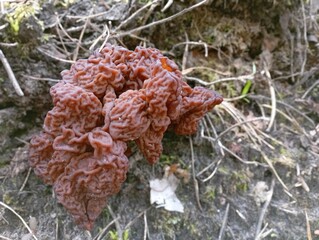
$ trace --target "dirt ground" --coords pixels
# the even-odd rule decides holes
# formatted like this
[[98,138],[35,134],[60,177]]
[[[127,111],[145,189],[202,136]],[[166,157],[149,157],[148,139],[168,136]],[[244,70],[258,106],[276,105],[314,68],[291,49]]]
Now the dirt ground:
[[[25,96],[19,96],[1,57],[0,75],[0,239],[153,239],[294,239],[319,239],[319,24],[319,1],[232,0],[202,1],[145,1],[139,0],[125,1],[113,0],[107,1],[71,0],[37,1],[1,1],[0,34],[0,47]],[[100,216],[91,232],[85,231],[74,224],[72,218],[56,200],[51,186],[45,185],[33,172],[28,163],[28,143],[33,135],[40,132],[46,112],[52,108],[49,90],[60,78],[60,71],[69,68],[76,59],[88,57],[93,51],[101,47],[107,42],[133,49],[137,46],[156,47],[178,64],[186,81],[192,86],[204,86],[218,91],[224,98],[224,102],[207,115],[201,122],[197,134],[190,136],[177,136],[169,131],[163,141],[164,149],[160,162],[153,166],[149,165],[134,146],[128,175],[120,193],[109,199],[108,206]],[[170,212],[150,204],[150,191],[149,180],[162,177],[164,166],[178,163],[191,176],[188,184],[181,181],[175,193],[184,206],[184,213]],[[31,230],[30,234],[22,219]]]

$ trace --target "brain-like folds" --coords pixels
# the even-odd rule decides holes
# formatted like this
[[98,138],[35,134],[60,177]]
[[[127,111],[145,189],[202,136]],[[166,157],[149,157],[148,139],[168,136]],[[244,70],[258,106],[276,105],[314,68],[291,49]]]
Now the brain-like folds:
[[101,52],[93,54],[87,59],[82,59],[73,64],[70,69],[62,72],[62,80],[51,88],[50,93],[52,97],[54,106],[52,110],[47,113],[44,123],[43,131],[32,138],[30,145],[30,156],[29,161],[36,174],[42,178],[44,182],[53,185],[58,201],[71,213],[78,224],[87,229],[92,229],[94,222],[106,204],[108,197],[119,192],[121,185],[125,180],[128,167],[128,160],[125,154],[128,141],[135,141],[141,151],[150,163],[156,163],[162,151],[161,141],[165,132],[170,125],[179,134],[191,134],[196,131],[199,120],[216,105],[222,102],[222,98],[215,92],[201,87],[190,88],[182,79],[182,75],[176,64],[163,55],[157,49],[137,47],[134,52],[118,46],[107,45]]

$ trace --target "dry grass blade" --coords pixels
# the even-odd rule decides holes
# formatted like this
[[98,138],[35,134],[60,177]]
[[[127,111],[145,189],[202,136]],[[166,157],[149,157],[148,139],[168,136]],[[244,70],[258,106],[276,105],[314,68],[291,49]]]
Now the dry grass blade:
[[16,211],[6,204],[1,201],[0,200],[0,205],[8,209],[9,210],[19,218],[23,224],[27,229],[31,235],[35,240],[39,240],[38,239],[34,234],[28,225],[24,220]]

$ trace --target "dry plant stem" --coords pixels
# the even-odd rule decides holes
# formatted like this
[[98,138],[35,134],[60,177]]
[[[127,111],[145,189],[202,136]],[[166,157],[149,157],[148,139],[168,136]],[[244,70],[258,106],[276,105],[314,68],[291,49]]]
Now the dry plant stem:
[[226,229],[228,219],[229,213],[229,208],[230,204],[228,202],[227,204],[223,220],[221,228],[219,233],[218,240],[222,240],[224,235],[224,233]]
[[319,80],[318,80],[312,85],[311,85],[303,95],[301,98],[303,99],[306,98],[307,95],[318,85],[319,85]]
[[268,194],[267,199],[264,204],[262,208],[260,213],[258,222],[256,227],[256,231],[255,240],[257,240],[261,239],[260,237],[262,225],[267,210],[272,198],[275,184],[275,179],[273,178],[271,182],[271,186],[269,191]]
[[205,52],[204,56],[207,57],[208,57],[208,44],[204,42],[198,41],[200,42],[196,42],[187,40],[188,41],[177,43],[179,44],[175,44],[171,50],[171,51],[175,48],[179,46],[188,44],[189,45],[197,45],[204,46]]
[[[69,57],[70,55],[66,48],[65,44],[60,32],[60,28],[61,24],[60,23],[55,26],[56,27],[56,31],[58,35],[59,39],[63,49],[64,49],[64,53],[67,54],[65,55]],[[58,17],[56,18],[58,19]],[[58,21],[60,20],[56,20]]]
[[6,237],[2,235],[0,235],[0,239],[7,240],[13,240],[13,239]]
[[150,209],[154,207],[152,206],[149,207],[141,212],[133,219],[126,225],[124,229],[125,229],[125,230],[130,228],[132,224],[134,224],[137,220],[139,218],[144,214],[145,211],[145,213]]
[[36,77],[28,75],[22,74],[23,77],[28,78],[32,80],[47,81],[53,82],[57,82],[61,81],[59,79],[45,78]]
[[140,31],[151,27],[154,26],[168,22],[176,18],[177,17],[181,16],[190,11],[194,10],[194,9],[203,5],[208,2],[208,0],[204,0],[188,8],[184,9],[181,11],[173,15],[168,17],[151,23],[138,27],[134,29],[128,30],[128,31],[116,34],[110,37],[113,38],[120,38],[128,35],[133,34]]
[[[297,121],[293,118],[292,118],[282,111],[278,109],[275,110],[289,121],[296,126],[301,130],[302,130],[302,128],[298,122],[299,121]],[[268,108],[273,108],[269,105],[264,104],[263,106],[262,104],[263,107]]]
[[100,36],[95,39],[92,44],[89,48],[89,50],[90,50],[94,49],[95,45],[103,38],[106,37],[106,40],[108,40],[110,34],[109,29],[109,28],[106,23],[104,26],[104,29]]
[[[212,130],[216,140],[219,147],[220,152],[222,156],[225,156],[225,154],[223,150],[223,148],[221,148],[222,142],[221,142],[219,138],[218,140],[218,135],[216,130],[211,120],[211,118],[213,118],[210,113],[209,113],[207,117],[204,118],[205,120],[206,118],[209,125]],[[209,134],[209,131],[208,132]]]
[[222,160],[221,158],[217,163],[215,168],[211,174],[206,178],[203,180],[202,181],[202,182],[206,182],[212,178],[216,173],[220,164]]
[[[312,125],[312,127],[315,127],[316,125],[314,121],[303,113],[291,105],[281,101],[277,101],[277,104],[280,104],[287,107],[291,109],[309,121]],[[256,95],[250,95],[250,98],[255,99],[265,99],[269,100],[270,98],[268,97]]]
[[257,117],[252,119],[251,119],[240,122],[237,123],[228,128],[221,133],[220,133],[216,139],[216,140],[220,138],[234,128],[243,124],[246,124],[251,122],[263,120],[264,121],[269,121],[269,118],[265,117]]
[[258,129],[256,129],[257,132],[262,135],[266,138],[267,138],[279,145],[280,145],[285,148],[287,147],[286,145],[277,139],[262,131]]
[[276,107],[277,109],[275,90],[273,86],[274,83],[272,82],[271,77],[271,76],[268,70],[266,70],[266,78],[268,82],[269,86],[269,88],[271,99],[271,107],[272,105],[270,119],[268,126],[266,130],[266,132],[269,132],[271,129],[274,123],[276,114]]
[[103,49],[109,38],[110,34],[109,28],[107,24],[105,24],[106,32],[105,40],[103,42],[99,49],[99,51],[100,53],[102,49]]
[[19,192],[22,192],[29,178],[32,168],[30,167],[28,171],[27,175],[21,187],[20,186]]
[[278,174],[273,165],[271,161],[264,152],[265,151],[260,150],[261,149],[257,149],[255,150],[259,150],[260,154],[261,153],[266,162],[269,166],[273,173],[276,177],[277,179],[286,191],[289,192],[288,188],[284,183]]
[[111,225],[115,223],[115,222],[119,220],[119,217],[118,217],[114,219],[108,224],[108,225],[101,230],[99,234],[94,237],[93,240],[102,240],[104,238],[107,231]]
[[2,235],[0,235],[0,239],[7,240],[13,240],[10,238],[6,237]]
[[194,184],[196,200],[199,208],[201,211],[203,210],[200,202],[199,191],[198,180],[197,182],[195,171],[195,162],[193,146],[192,138],[190,136],[189,138],[191,154],[192,171],[192,176]]
[[303,33],[304,43],[305,45],[303,53],[304,53],[304,57],[300,71],[302,76],[304,73],[305,68],[307,60],[307,56],[308,42],[307,26],[307,22],[306,18],[304,2],[303,0],[300,0],[303,20]]
[[304,210],[306,220],[307,234],[307,240],[312,240],[311,226],[310,225],[308,215],[306,210]]
[[266,223],[262,230],[260,231],[260,235],[259,233],[258,239],[262,239],[266,238],[269,234],[273,232],[273,229],[270,229],[266,231],[267,227],[268,227],[268,223]]
[[[229,102],[236,101],[243,99],[247,97],[247,93],[246,95],[243,95],[231,98],[224,98],[224,102],[225,101]],[[265,117],[264,115],[263,117]]]
[[128,18],[123,21],[122,21],[120,25],[116,27],[114,31],[116,32],[118,31],[124,26],[132,20],[137,16],[144,10],[150,6],[154,4],[156,4],[160,1],[156,0],[154,1],[153,1],[143,6],[135,12],[128,17]]
[[67,15],[66,17],[70,19],[77,19],[77,22],[84,21],[88,18],[95,18],[101,16],[102,16],[107,13],[109,12],[107,11],[99,13],[90,15],[85,15],[79,16],[81,15],[75,16],[71,16]]
[[10,66],[10,65],[7,60],[1,49],[0,50],[0,59],[8,75],[9,79],[11,82],[16,92],[19,96],[24,96],[24,94],[20,87],[18,82]]
[[165,11],[173,4],[174,0],[168,0],[168,1],[164,7],[163,8],[162,10],[161,8],[161,12],[164,12]]
[[72,64],[76,62],[74,61],[68,60],[59,58],[55,56],[49,52],[41,48],[42,47],[36,47],[38,48],[36,49],[45,55],[53,59],[63,62],[67,63],[71,63]]
[[59,18],[58,19],[58,25],[59,27],[65,35],[66,37],[67,35],[67,37],[71,42],[75,42],[77,40],[73,38],[72,38],[65,29],[62,25]]
[[[189,46],[190,45],[186,44],[185,45],[182,61],[182,71],[184,71],[185,70],[188,59],[189,51]],[[186,32],[185,31],[185,36],[187,42],[188,40],[188,36]]]
[[222,146],[223,149],[234,157],[236,158],[241,162],[245,164],[252,165],[267,167],[268,165],[260,163],[261,162],[251,161],[247,161],[241,158],[236,154],[232,151],[223,145]]
[[[263,139],[259,136],[255,130],[255,128],[252,124],[248,123],[249,124],[242,125],[242,129],[246,132],[251,141],[256,145],[259,145],[263,143],[270,148],[273,149],[273,147]],[[246,120],[246,118],[242,113],[242,112],[237,109],[231,104],[227,102],[224,101],[218,106],[226,110],[230,115],[236,122],[242,122]]]
[[18,45],[18,43],[16,42],[12,43],[8,43],[0,42],[0,46],[3,47],[14,47]]
[[244,78],[239,77],[237,78],[224,78],[217,80],[216,80],[212,82],[207,82],[199,78],[193,77],[184,77],[188,80],[192,80],[198,82],[198,83],[203,85],[204,86],[209,86],[219,83],[229,81],[233,81],[238,80],[244,82],[245,82]]
[[38,239],[34,234],[28,225],[20,215],[13,209],[12,208],[1,201],[0,200],[0,205],[6,208],[16,215],[21,221],[23,224],[27,229],[32,236],[35,240],[39,240]]
[[118,235],[118,240],[122,240],[123,238],[123,232],[118,220],[119,220],[119,216],[115,216],[115,214],[109,205],[107,206],[110,213],[114,220]]
[[[84,26],[81,32],[78,40],[77,43],[76,49],[74,51],[73,57],[73,61],[76,61],[78,57],[79,47],[80,49],[81,44],[84,34],[84,33],[87,28],[87,26],[90,20],[88,17],[85,22]],[[90,10],[90,14],[92,14],[93,8]]]
[[216,162],[218,163],[213,162],[211,163],[199,172],[197,173],[196,177],[199,177],[200,176],[214,165],[216,165],[214,170],[213,171],[214,173],[216,168],[217,170],[217,167],[220,163],[222,159],[221,159]]
[[55,220],[55,240],[58,240],[59,238],[59,221],[57,217]]
[[182,74],[185,75],[186,75],[194,71],[195,70],[206,70],[214,72],[220,75],[227,76],[231,75],[231,73],[229,72],[222,72],[218,70],[212,68],[201,66],[197,66],[199,67],[194,67],[188,68],[182,71]]
[[142,239],[147,240],[145,239],[149,238],[149,231],[148,227],[147,218],[146,212],[145,210],[143,216],[144,214],[144,238]]

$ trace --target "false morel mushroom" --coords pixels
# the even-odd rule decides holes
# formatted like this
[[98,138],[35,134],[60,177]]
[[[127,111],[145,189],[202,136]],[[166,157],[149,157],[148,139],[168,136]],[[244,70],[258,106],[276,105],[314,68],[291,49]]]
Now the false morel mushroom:
[[121,47],[108,44],[100,52],[96,52],[87,59],[81,59],[74,63],[70,69],[62,72],[62,80],[51,88],[50,93],[52,97],[54,106],[52,110],[47,113],[42,132],[32,138],[30,145],[29,161],[35,172],[45,183],[53,185],[58,200],[74,218],[76,223],[89,230],[93,227],[94,222],[106,205],[108,197],[119,192],[121,185],[125,180],[128,169],[128,159],[126,155],[127,142],[134,141],[149,163],[154,164],[160,157],[162,150],[162,140],[164,132],[171,126],[177,134],[191,134],[196,132],[199,120],[216,105],[222,103],[222,97],[213,91],[202,87],[192,88],[182,80],[182,75],[175,63],[166,57],[157,49],[137,47],[134,52]]

